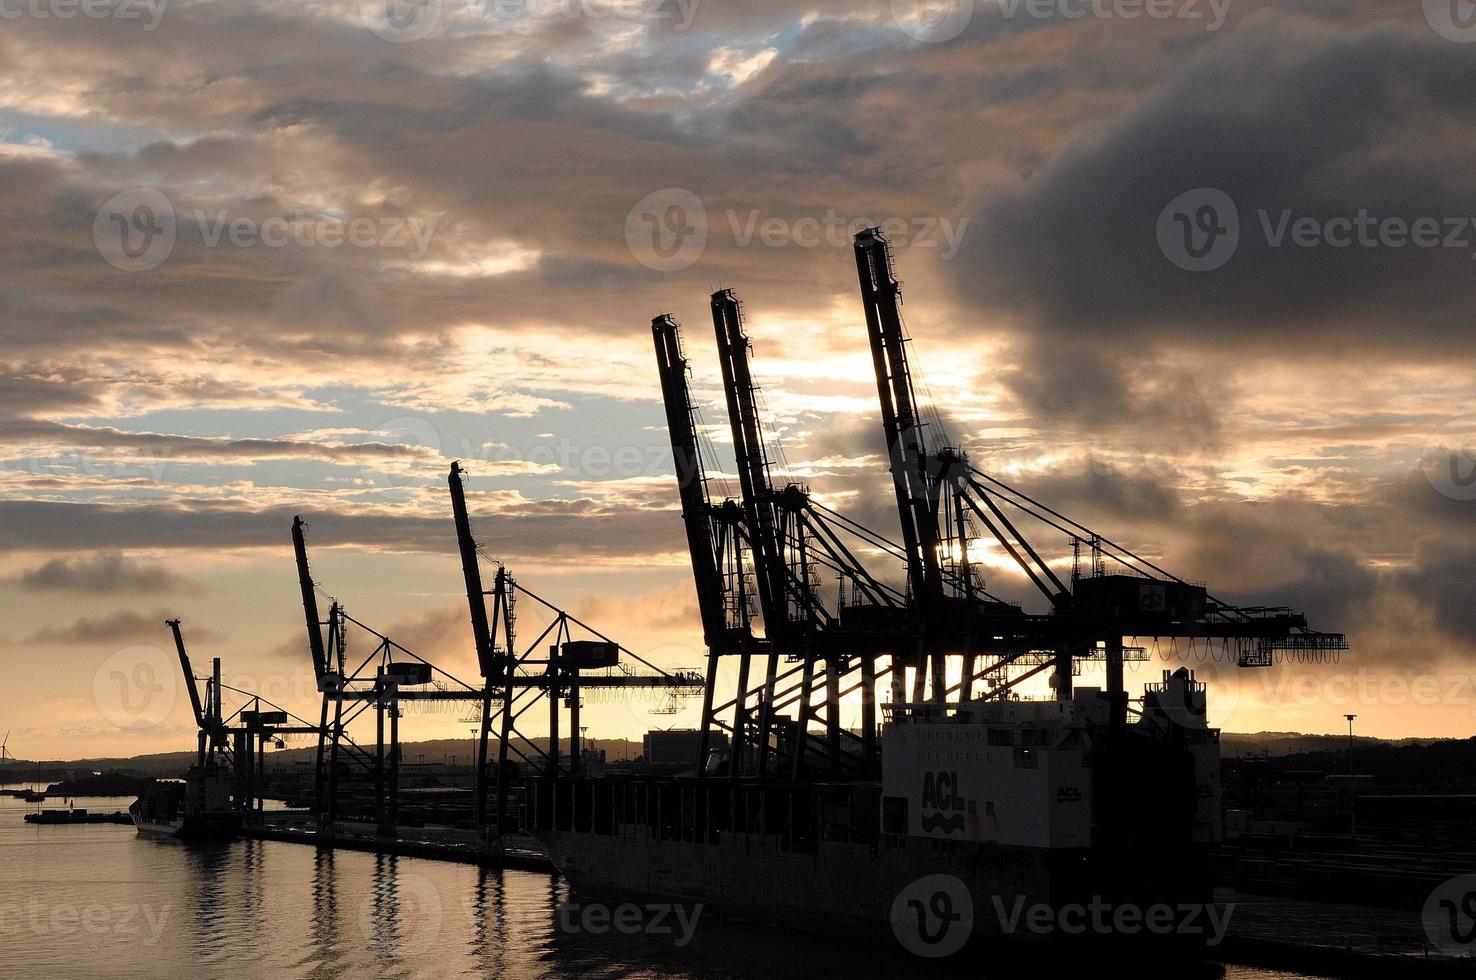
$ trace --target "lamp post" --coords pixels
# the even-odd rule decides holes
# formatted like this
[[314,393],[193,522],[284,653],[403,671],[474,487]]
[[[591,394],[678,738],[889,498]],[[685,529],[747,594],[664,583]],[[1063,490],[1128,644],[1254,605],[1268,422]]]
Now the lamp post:
[[1354,778],[1354,769],[1353,750],[1354,746],[1353,723],[1357,716],[1356,714],[1346,714],[1345,717],[1348,722],[1348,763],[1350,822],[1350,836],[1356,836],[1356,800]]

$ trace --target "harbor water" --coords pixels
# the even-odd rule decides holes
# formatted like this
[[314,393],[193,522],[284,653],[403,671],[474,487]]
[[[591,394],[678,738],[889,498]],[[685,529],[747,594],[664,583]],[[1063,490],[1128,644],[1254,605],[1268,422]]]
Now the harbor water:
[[[464,864],[345,851],[332,852],[292,843],[243,840],[212,846],[141,837],[130,827],[115,825],[36,826],[23,823],[23,814],[36,806],[0,796],[0,960],[30,978],[234,977],[293,978],[384,977],[625,977],[722,978],[938,976],[935,964],[908,958],[879,941],[874,948],[817,934],[703,919],[700,910],[612,908],[592,916],[551,873],[486,870]],[[1231,967],[1226,975],[1237,980],[1292,978],[1291,974]],[[78,798],[75,805],[105,812],[126,808],[129,800]]]

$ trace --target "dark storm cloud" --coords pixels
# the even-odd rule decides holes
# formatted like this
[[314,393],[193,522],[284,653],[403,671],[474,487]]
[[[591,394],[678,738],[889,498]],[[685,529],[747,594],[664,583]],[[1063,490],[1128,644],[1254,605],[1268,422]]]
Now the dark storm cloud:
[[1467,536],[1459,540],[1440,537],[1428,537],[1417,542],[1414,564],[1399,577],[1400,584],[1421,601],[1433,608],[1437,624],[1460,642],[1469,644],[1476,631],[1476,578],[1471,574],[1476,565],[1476,541]]
[[1147,438],[1211,445],[1220,435],[1220,420],[1214,397],[1218,386],[1211,376],[1186,372],[1153,360],[1152,352],[1106,353],[1102,348],[1114,347],[1110,339],[1097,344],[1075,336],[1033,336],[1020,349],[1016,367],[1005,372],[1001,381],[1032,417],[1048,427],[1066,423],[1088,433],[1139,431]]
[[19,588],[32,591],[57,591],[90,594],[133,593],[154,593],[173,590],[196,591],[198,584],[178,575],[162,564],[137,560],[116,552],[96,555],[71,558],[54,558],[21,573],[17,581]]
[[[960,292],[981,306],[1017,315],[1051,337],[1097,341],[1150,358],[1157,346],[1205,345],[1226,353],[1245,349],[1341,352],[1367,347],[1424,358],[1471,347],[1470,332],[1449,329],[1476,316],[1471,280],[1476,188],[1469,166],[1476,134],[1467,96],[1476,82],[1476,62],[1468,46],[1450,43],[1426,29],[1386,27],[1338,31],[1267,17],[1222,36],[1154,97],[1068,144],[1049,166],[1019,187],[984,199],[960,261],[952,266]],[[1366,213],[1377,218],[1461,220],[1468,247],[1298,247],[1289,239],[1271,248],[1258,213],[1264,209],[1274,230],[1284,209],[1322,221]],[[1154,232],[1160,213],[1176,194],[1198,188],[1219,188],[1236,204],[1240,222],[1239,247],[1222,268],[1198,273],[1180,270],[1165,258]],[[1115,398],[1113,370],[1101,367],[1096,385]],[[1074,343],[1061,356],[1080,354]]]
[[43,368],[35,366],[6,365],[0,362],[0,418],[43,413],[70,414],[100,406],[103,386],[96,383],[85,369],[78,367]]
[[[1018,489],[1081,522],[1141,523],[1169,522],[1177,517],[1181,503],[1179,491],[1173,480],[1160,478],[1148,472],[1117,470],[1100,460],[1085,457],[1069,468],[1056,470],[1044,476],[1006,482],[1021,484]],[[1100,532],[1111,534],[1102,526]]]
[[1336,631],[1349,629],[1367,613],[1377,592],[1395,583],[1385,581],[1356,554],[1346,550],[1335,550],[1313,544],[1299,544],[1290,549],[1291,566],[1300,572],[1298,577],[1277,587],[1274,591],[1253,595],[1237,594],[1234,600],[1247,605],[1280,605],[1289,606],[1306,615],[1310,626],[1317,629]]

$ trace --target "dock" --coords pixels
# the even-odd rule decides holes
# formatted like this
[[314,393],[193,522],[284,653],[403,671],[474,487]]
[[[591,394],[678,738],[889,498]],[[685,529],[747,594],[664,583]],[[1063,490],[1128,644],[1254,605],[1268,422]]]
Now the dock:
[[474,831],[432,826],[412,829],[402,828],[396,835],[382,835],[370,824],[341,824],[333,835],[323,834],[299,822],[274,824],[270,821],[264,825],[243,827],[241,836],[248,839],[267,840],[329,848],[448,861],[485,867],[556,873],[553,863],[537,840],[524,834],[508,835],[500,849],[491,849],[482,844]]
[[1227,934],[1217,952],[1228,962],[1274,969],[1358,978],[1407,977],[1411,978],[1472,977],[1473,961],[1451,957],[1431,948],[1417,910],[1373,908],[1368,906],[1252,895],[1221,888],[1216,895],[1216,903],[1232,909]]
[[110,824],[132,825],[132,819],[127,811],[115,811],[104,813],[93,812],[83,809],[50,809],[25,814],[23,820],[28,823],[43,825]]

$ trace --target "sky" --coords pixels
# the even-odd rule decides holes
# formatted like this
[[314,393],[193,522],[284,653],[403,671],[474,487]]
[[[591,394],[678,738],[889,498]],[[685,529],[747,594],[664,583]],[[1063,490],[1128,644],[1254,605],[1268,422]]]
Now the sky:
[[[1151,645],[1130,689],[1185,661],[1211,682],[1210,721],[1230,731],[1344,732],[1350,712],[1363,735],[1468,737],[1476,726],[1476,374],[1476,115],[1476,20],[1463,0],[1256,3],[1248,0],[566,0],[88,0],[11,0],[0,12],[0,630],[6,632],[0,730],[21,759],[121,755],[189,748],[192,727],[164,621],[178,616],[196,666],[220,656],[227,681],[307,714],[315,701],[289,536],[293,514],[306,518],[315,581],[354,616],[461,677],[476,674],[444,479],[452,459],[465,461],[477,541],[524,584],[664,668],[700,667],[703,655],[650,339],[650,318],[668,312],[682,321],[720,493],[731,468],[706,296],[733,287],[744,303],[779,477],[807,483],[818,500],[896,534],[849,235],[877,223],[894,241],[918,381],[944,436],[982,468],[1233,602],[1298,607],[1316,628],[1347,632],[1352,648],[1338,663],[1237,670],[1208,650]],[[587,706],[590,734],[611,737],[697,722],[695,700],[670,715],[641,700]],[[464,734],[457,712],[409,711],[404,738]],[[1031,603],[1030,584],[992,554],[989,589]]]

